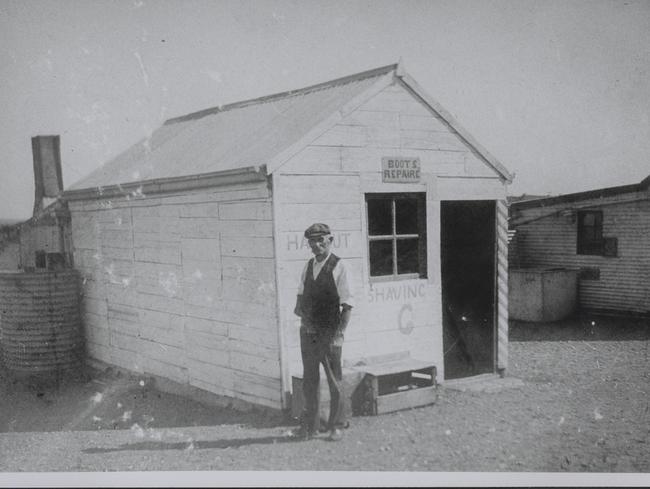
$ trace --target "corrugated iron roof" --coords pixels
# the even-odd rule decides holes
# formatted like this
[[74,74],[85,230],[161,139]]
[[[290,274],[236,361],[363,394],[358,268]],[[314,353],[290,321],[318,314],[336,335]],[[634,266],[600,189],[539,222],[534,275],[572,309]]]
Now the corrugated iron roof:
[[551,197],[540,198],[511,203],[512,210],[519,210],[540,207],[545,207],[559,204],[576,202],[585,200],[602,199],[623,194],[648,191],[650,188],[650,175],[638,183],[620,186],[603,188],[574,193],[567,194]]
[[365,91],[382,76],[396,69],[394,64],[301,89],[213,108],[169,120],[149,137],[141,141],[70,187],[73,190],[124,184],[134,182],[181,177],[263,165],[271,158],[298,141],[317,124],[345,105],[349,100]]
[[[493,169],[506,181],[513,180],[509,172],[459,125],[457,121],[420,87],[404,70],[402,64],[393,64],[300,89],[212,108],[168,120],[148,138],[144,139],[70,187],[63,195],[68,198],[88,198],[93,191],[99,195],[108,187],[115,187],[116,193],[124,192],[122,186],[147,185],[151,188],[169,184],[171,180],[204,175],[217,178],[219,174],[245,169],[252,171],[260,167],[272,173],[277,163],[274,158],[282,159],[321,125],[327,125],[333,116],[348,109],[347,104],[355,105],[359,98],[372,96],[372,91],[393,76],[399,79],[436,113]],[[273,167],[265,168],[269,162]]]

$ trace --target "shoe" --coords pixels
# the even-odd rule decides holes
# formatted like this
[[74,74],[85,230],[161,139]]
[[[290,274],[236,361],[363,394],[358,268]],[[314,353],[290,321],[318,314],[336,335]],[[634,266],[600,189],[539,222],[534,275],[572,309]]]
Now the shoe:
[[330,431],[330,434],[328,438],[331,441],[339,441],[343,438],[343,434],[341,430],[337,428],[335,428]]
[[289,436],[296,439],[303,440],[309,440],[313,438],[314,437],[314,433],[305,429],[304,427],[300,427],[292,430],[290,432]]
[[[320,426],[318,430],[319,433],[326,433],[332,430],[326,426]],[[350,425],[349,421],[346,421],[342,424],[337,424],[338,427],[342,429],[348,429]]]

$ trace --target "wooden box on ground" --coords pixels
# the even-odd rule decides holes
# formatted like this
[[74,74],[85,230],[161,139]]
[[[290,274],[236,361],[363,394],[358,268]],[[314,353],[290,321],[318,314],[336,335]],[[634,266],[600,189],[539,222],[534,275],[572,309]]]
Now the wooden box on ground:
[[354,414],[361,415],[376,415],[436,403],[436,367],[427,362],[408,358],[404,358],[383,363],[354,367],[365,375],[354,396],[353,407]]
[[578,269],[558,268],[524,268],[524,269],[509,269],[509,315],[512,319],[533,322],[544,322],[561,320],[571,315],[576,310],[578,283]]
[[[351,364],[347,363],[343,370],[343,387],[345,395],[345,410],[346,418],[358,415],[374,415],[431,404],[435,403],[437,394],[436,367],[429,362],[412,359],[407,352],[398,352],[389,354],[364,358]],[[302,375],[298,373],[292,376],[291,416],[296,419],[300,418],[304,405],[304,398],[302,392]],[[322,422],[326,424],[329,414],[330,395],[326,378],[321,369],[320,396],[320,404],[319,409]]]

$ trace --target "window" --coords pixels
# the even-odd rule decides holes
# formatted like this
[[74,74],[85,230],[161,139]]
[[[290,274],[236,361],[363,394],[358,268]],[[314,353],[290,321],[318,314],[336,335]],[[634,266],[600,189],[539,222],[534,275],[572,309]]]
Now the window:
[[47,267],[47,262],[46,258],[47,256],[45,251],[39,250],[40,251],[35,251],[35,268],[43,268],[43,269]]
[[370,277],[395,278],[425,278],[427,274],[426,255],[426,226],[425,193],[408,193],[406,194],[366,194]]
[[604,242],[603,237],[603,215],[602,211],[593,211],[578,211],[577,249],[577,254],[590,255],[602,255]]

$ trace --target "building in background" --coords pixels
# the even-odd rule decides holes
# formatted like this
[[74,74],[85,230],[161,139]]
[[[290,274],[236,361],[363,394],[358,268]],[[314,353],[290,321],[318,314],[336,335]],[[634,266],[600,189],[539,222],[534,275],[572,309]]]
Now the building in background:
[[23,222],[8,223],[0,227],[0,269],[13,270],[26,270],[68,268],[72,266],[70,224],[70,217],[66,203],[59,199],[63,189],[60,152],[60,136],[36,136],[32,138],[33,164],[35,179],[35,194],[33,214],[31,218]]
[[19,227],[20,221],[10,220],[5,221],[0,221],[0,270],[14,270],[19,268],[20,262],[20,236]]
[[510,264],[512,268],[556,268],[561,267],[578,269],[578,304],[581,308],[597,312],[607,312],[649,314],[650,308],[650,176],[639,183],[512,203],[510,207],[510,226],[513,237],[511,241]]

